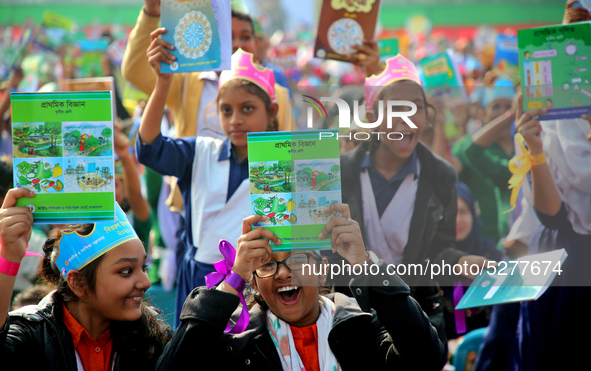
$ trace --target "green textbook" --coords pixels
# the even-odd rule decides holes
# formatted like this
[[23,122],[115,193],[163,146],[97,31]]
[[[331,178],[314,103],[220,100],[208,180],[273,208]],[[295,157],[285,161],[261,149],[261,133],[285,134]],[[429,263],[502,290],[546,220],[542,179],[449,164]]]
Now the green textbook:
[[32,212],[36,223],[90,223],[115,220],[115,192],[113,146],[113,115],[112,92],[96,92],[20,93],[11,94],[12,117],[13,165],[13,175],[14,187],[26,188],[36,193],[34,198],[20,198],[17,202],[17,206],[27,206]]
[[589,65],[591,58],[591,24],[587,22],[518,30],[518,50],[524,111],[547,108],[547,114],[539,116],[539,120],[550,120],[574,118],[580,118],[582,114],[591,114],[591,69]]
[[283,241],[280,246],[271,245],[274,251],[331,249],[331,236],[318,241],[318,236],[334,213],[325,211],[329,206],[342,201],[341,192],[340,160],[337,130],[310,130],[308,131],[248,133],[248,153],[251,202],[251,213],[269,216],[268,220],[257,224],[269,229]]

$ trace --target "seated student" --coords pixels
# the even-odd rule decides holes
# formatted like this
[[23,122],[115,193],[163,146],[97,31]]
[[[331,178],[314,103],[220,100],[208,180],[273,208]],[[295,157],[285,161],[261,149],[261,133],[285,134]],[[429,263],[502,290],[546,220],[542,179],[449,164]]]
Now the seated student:
[[[157,365],[158,370],[177,370],[206,357],[222,369],[234,370],[263,369],[288,370],[441,370],[446,360],[444,347],[419,305],[410,295],[410,289],[397,275],[388,273],[385,262],[366,252],[358,223],[350,218],[350,212],[346,204],[334,204],[328,211],[340,211],[343,216],[333,216],[323,233],[333,233],[334,242],[332,249],[353,265],[364,264],[377,264],[381,274],[356,277],[351,283],[351,293],[356,300],[339,293],[320,296],[320,288],[326,280],[326,275],[318,272],[326,262],[316,251],[293,251],[272,252],[269,240],[276,245],[282,245],[276,235],[266,228],[253,228],[254,223],[266,220],[266,216],[254,215],[244,219],[232,271],[217,286],[196,288],[188,297],[181,314],[182,322]],[[242,333],[236,334],[224,331],[241,300],[238,295],[248,281],[252,284],[257,302],[250,310],[249,322]]]
[[8,313],[16,273],[22,260],[26,255],[33,219],[31,212],[25,207],[14,207],[19,197],[34,197],[33,193],[23,188],[9,190],[0,213],[0,318],[0,361],[4,370],[138,370],[152,370],[169,338],[154,316],[153,312],[142,301],[143,295],[151,285],[145,269],[146,253],[138,237],[129,226],[129,221],[119,207],[116,212],[117,222],[67,225],[56,238],[48,238],[43,247],[44,253],[42,273],[46,280],[57,286],[57,290],[48,295],[37,306],[26,306],[17,311]]

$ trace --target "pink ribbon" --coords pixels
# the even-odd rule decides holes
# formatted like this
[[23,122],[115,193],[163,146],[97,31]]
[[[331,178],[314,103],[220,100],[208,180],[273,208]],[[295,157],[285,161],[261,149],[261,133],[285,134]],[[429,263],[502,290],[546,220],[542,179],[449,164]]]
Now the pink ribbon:
[[[236,252],[233,246],[227,240],[220,240],[219,245],[219,249],[224,258],[224,259],[214,263],[215,272],[210,273],[205,276],[206,286],[209,289],[219,284],[232,272],[232,268],[235,260]],[[242,310],[239,319],[232,328],[229,322],[224,331],[226,333],[238,334],[243,332],[246,328],[249,322],[250,317],[243,293],[237,289],[240,300],[242,304]]]

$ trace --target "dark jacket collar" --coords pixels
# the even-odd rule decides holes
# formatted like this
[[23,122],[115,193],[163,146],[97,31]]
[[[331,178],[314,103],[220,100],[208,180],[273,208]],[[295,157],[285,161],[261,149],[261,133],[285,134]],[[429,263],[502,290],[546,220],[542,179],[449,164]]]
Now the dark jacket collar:
[[[404,258],[405,263],[414,263],[420,255],[425,255],[421,248],[427,248],[424,233],[426,223],[431,211],[443,207],[443,201],[449,197],[449,189],[455,187],[457,175],[452,166],[440,157],[434,154],[423,143],[419,142],[415,149],[421,168],[414,211],[411,221],[408,245],[417,247],[412,249],[405,249]],[[364,238],[366,238],[366,232],[364,227],[360,176],[361,166],[369,147],[369,142],[360,144],[353,150],[341,156],[343,200],[349,205],[353,219],[358,221]]]

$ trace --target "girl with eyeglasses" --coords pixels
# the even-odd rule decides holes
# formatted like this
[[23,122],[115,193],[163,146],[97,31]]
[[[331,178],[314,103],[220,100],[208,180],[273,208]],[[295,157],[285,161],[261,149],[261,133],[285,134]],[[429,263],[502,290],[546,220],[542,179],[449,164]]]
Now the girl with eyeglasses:
[[[215,362],[220,369],[328,370],[395,369],[440,370],[446,361],[444,347],[420,306],[410,295],[410,289],[399,277],[387,269],[387,264],[365,250],[358,223],[350,218],[349,207],[344,204],[334,204],[327,211],[340,211],[343,216],[333,216],[321,234],[325,236],[331,233],[332,249],[354,267],[378,265],[377,275],[363,274],[353,278],[350,284],[352,298],[339,293],[320,295],[320,290],[327,277],[322,267],[328,262],[315,251],[273,251],[269,241],[280,247],[282,243],[272,231],[261,227],[253,228],[253,224],[266,220],[266,216],[254,215],[244,219],[232,270],[221,283],[209,289],[203,287],[195,289],[188,297],[181,314],[181,324],[157,365],[158,370],[175,370],[205,357]],[[257,303],[249,309],[249,321],[244,331],[237,334],[225,331],[226,326],[236,323],[240,285],[236,283],[236,277],[244,283],[251,282]]]

